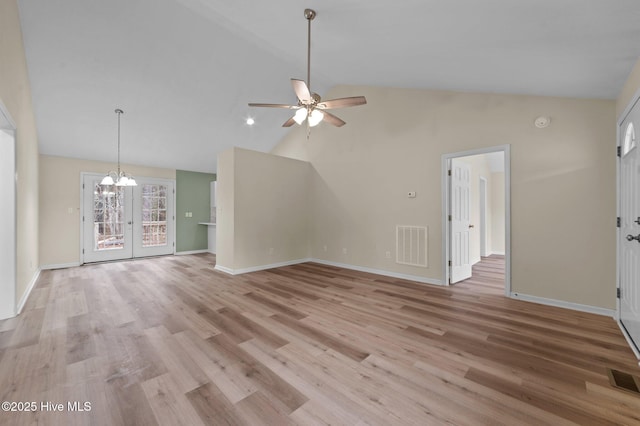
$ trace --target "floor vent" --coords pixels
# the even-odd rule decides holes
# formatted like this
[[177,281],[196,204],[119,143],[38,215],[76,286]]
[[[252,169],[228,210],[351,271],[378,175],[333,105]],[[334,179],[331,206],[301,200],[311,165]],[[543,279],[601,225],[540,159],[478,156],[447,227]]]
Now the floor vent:
[[638,377],[616,370],[608,369],[608,374],[611,385],[617,388],[630,392],[632,392],[640,396],[640,380]]
[[396,263],[414,266],[427,267],[428,228],[415,226],[402,226],[398,225],[396,228]]

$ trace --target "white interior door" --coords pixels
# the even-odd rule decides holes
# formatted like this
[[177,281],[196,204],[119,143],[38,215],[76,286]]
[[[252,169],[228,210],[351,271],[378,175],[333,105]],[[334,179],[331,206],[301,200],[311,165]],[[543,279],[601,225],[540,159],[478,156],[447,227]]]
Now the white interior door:
[[175,195],[174,190],[175,184],[173,180],[157,179],[140,177],[136,178],[138,185],[133,187],[102,186],[100,183],[104,175],[84,173],[83,178],[83,213],[82,217],[83,237],[83,263],[128,259],[132,258],[170,254],[174,254],[175,227],[174,204]]
[[170,180],[145,178],[136,178],[138,186],[134,187],[133,196],[133,219],[134,257],[140,257],[173,254],[174,250],[174,238],[175,234],[174,227],[175,222],[174,211],[174,182]]
[[451,225],[450,228],[451,235],[450,242],[451,251],[450,256],[451,264],[450,283],[455,283],[470,278],[472,274],[472,267],[470,259],[470,197],[471,173],[470,166],[466,163],[458,159],[452,159],[451,169],[450,198]]
[[640,349],[640,193],[640,151],[635,133],[640,127],[640,103],[636,104],[622,124],[619,133],[621,137],[620,178],[620,233],[619,246],[620,310],[620,319],[627,332],[636,345]]
[[133,250],[132,237],[133,233],[132,212],[132,187],[118,187],[114,185],[107,186],[99,185],[104,175],[92,174],[83,174],[83,214],[81,218],[83,230],[83,262],[94,262],[124,259],[133,257]]
[[[0,189],[0,197],[3,205],[0,211],[0,295],[0,320],[16,316],[16,218],[15,213],[16,209],[15,166],[15,143],[13,132],[5,131],[0,128],[0,179],[3,183]],[[0,109],[0,126],[2,123],[3,113]]]

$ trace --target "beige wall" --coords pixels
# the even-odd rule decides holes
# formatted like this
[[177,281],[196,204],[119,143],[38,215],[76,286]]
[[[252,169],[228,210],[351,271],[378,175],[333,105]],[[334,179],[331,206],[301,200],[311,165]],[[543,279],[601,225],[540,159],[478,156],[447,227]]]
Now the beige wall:
[[229,149],[218,154],[217,161],[216,213],[216,266],[224,265],[227,268],[233,270],[235,263],[235,247],[234,240],[235,220],[234,216],[235,208],[234,193],[235,195],[235,155],[236,149]]
[[616,116],[619,120],[622,114],[627,106],[631,102],[633,97],[640,89],[640,59],[638,59],[617,99],[616,106]]
[[217,205],[218,224],[217,228],[221,238],[218,242],[217,265],[234,271],[279,263],[308,257],[309,187],[310,167],[308,163],[239,148],[233,148],[218,156],[218,190],[220,194]]
[[[40,211],[39,218],[40,240],[40,264],[45,268],[58,265],[76,264],[80,262],[80,210],[81,200],[80,181],[82,172],[105,174],[116,167],[114,163],[110,163],[42,155],[40,159]],[[121,165],[124,170],[135,177],[147,177],[175,179],[175,170],[128,165]]]
[[[309,161],[315,170],[312,230],[312,256],[326,260],[414,275],[435,280],[442,280],[441,158],[443,154],[505,144],[511,144],[512,292],[611,309],[615,308],[615,159],[612,148],[615,141],[615,102],[611,101],[405,89],[341,86],[326,94],[325,98],[366,95],[369,104],[335,112],[349,123],[340,129],[324,124],[313,129],[310,140],[306,139],[304,127],[296,127],[272,152],[276,154]],[[384,257],[385,250],[395,250],[394,231],[396,224],[429,226],[429,268],[421,268],[399,265]],[[532,122],[541,115],[552,117],[551,125],[545,129],[537,129]],[[406,191],[417,191],[417,198],[407,199]],[[348,248],[348,255],[341,255],[341,247]]]
[[16,250],[17,272],[16,299],[20,301],[38,270],[39,263],[38,254],[38,140],[31,98],[31,94],[17,4],[16,0],[1,0],[0,5],[0,98],[17,126],[16,140],[17,202],[16,208],[17,224],[17,246]]

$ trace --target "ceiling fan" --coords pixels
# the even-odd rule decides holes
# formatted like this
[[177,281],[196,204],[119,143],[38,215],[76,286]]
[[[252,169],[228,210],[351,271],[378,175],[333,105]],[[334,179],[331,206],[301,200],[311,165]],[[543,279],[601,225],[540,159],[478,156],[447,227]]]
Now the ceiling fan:
[[300,125],[306,121],[309,128],[319,124],[323,120],[337,127],[344,126],[346,122],[326,110],[332,109],[356,106],[366,104],[366,100],[364,96],[360,96],[340,98],[323,101],[320,96],[316,93],[311,92],[310,77],[310,59],[311,37],[311,21],[316,17],[316,12],[311,9],[305,9],[304,16],[308,21],[307,69],[307,81],[296,79],[291,79],[292,85],[298,100],[297,105],[258,103],[248,103],[250,107],[285,108],[287,109],[296,110],[295,114],[283,124],[283,127],[289,127],[296,123]]

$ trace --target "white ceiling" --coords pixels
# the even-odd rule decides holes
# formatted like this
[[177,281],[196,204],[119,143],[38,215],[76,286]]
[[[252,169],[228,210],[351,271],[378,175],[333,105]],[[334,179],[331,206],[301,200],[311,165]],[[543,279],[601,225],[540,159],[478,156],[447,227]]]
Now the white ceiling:
[[[640,0],[449,0],[349,0],[289,0],[259,1],[235,0],[18,0],[41,150],[44,154],[110,161],[116,160],[116,107],[122,108],[122,162],[206,172],[215,172],[217,153],[233,145],[268,152],[288,131],[279,126],[289,117],[287,110],[249,109],[246,102],[295,102],[289,78],[306,78],[306,21],[303,16],[304,7],[314,8],[318,14],[312,25],[312,87],[321,94],[336,84],[365,85],[615,99],[640,53]],[[243,122],[251,114],[257,121],[252,128]]]

